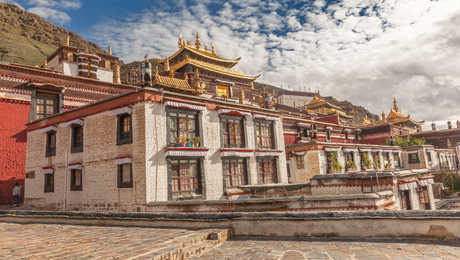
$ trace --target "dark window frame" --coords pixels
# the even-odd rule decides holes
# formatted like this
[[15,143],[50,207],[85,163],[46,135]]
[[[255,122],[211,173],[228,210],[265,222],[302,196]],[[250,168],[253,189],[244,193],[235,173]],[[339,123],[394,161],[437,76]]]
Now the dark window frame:
[[[222,159],[222,165],[223,171],[222,169],[224,180],[224,190],[226,191],[227,189],[249,184],[249,179],[248,160],[247,158],[233,157],[226,157]],[[234,172],[230,172],[226,173],[225,168],[225,164],[229,164],[228,170],[229,169],[234,169],[232,164],[235,160],[239,164],[241,160],[242,166],[242,170],[244,171],[240,174],[235,174]],[[241,183],[235,184],[235,177],[237,178],[241,178],[241,181],[236,181]]]
[[[168,157],[167,160],[168,187],[168,200],[181,200],[200,199],[205,196],[205,180],[203,163],[203,157]],[[191,160],[196,162],[197,171],[195,176],[189,178],[191,179],[196,178],[197,184],[197,188],[189,190],[182,190],[182,185],[181,181],[187,178],[181,175],[180,169],[180,165],[185,163],[187,161],[189,164]],[[179,169],[176,176],[175,169],[173,169],[173,161],[179,161]],[[177,185],[178,191],[174,191],[174,179],[178,179]]]
[[[124,113],[117,116],[117,145],[132,144],[133,129],[132,120],[132,115],[128,113]],[[125,127],[125,118],[129,118],[129,132],[124,132],[123,130]]]
[[330,129],[326,129],[326,142],[329,142],[327,143],[331,142],[332,139],[331,138],[332,130]]
[[[222,147],[227,148],[244,148],[246,147],[245,132],[245,118],[241,116],[220,115],[221,137],[221,139]],[[232,136],[232,132],[230,130],[231,124],[236,130],[235,125],[237,124],[232,122],[239,121],[240,138],[241,140],[240,145],[237,145],[236,136],[236,135]],[[230,144],[232,143],[233,140],[235,144]],[[227,133],[227,135],[224,134]]]
[[305,155],[295,155],[296,164],[296,168],[299,169],[305,169]]
[[418,191],[419,203],[421,211],[422,210],[430,210],[431,208],[430,200],[428,192],[428,188],[425,186],[421,186]]
[[[35,97],[35,101],[34,114],[34,119],[39,119],[47,117],[52,115],[58,113],[59,109],[59,95],[57,94],[53,94],[47,93],[37,92]],[[48,107],[52,107],[53,111],[52,113],[48,113],[47,110]],[[39,113],[39,107],[43,108],[41,113]],[[52,104],[48,103],[52,101]]]
[[[194,116],[195,125],[194,134],[191,130],[188,134],[192,133],[193,137],[190,138],[200,137],[200,146],[203,146],[203,141],[201,137],[200,120],[200,111],[183,109],[175,108],[166,108],[167,138],[167,144],[169,148],[181,142],[177,142],[177,138],[181,137],[181,132],[179,127],[180,123],[180,116],[172,114],[177,114],[190,115]],[[174,117],[175,119],[176,130],[172,129],[171,130],[170,119]],[[174,131],[174,136],[176,140],[175,142],[171,142],[171,138],[173,134]]]
[[[278,160],[276,157],[258,157],[256,158],[257,170],[258,184],[275,184],[280,182],[280,179],[279,179],[277,166]],[[270,177],[269,179],[270,175],[265,172],[266,167],[265,166],[267,165],[262,165],[262,167],[264,171],[262,173],[260,170],[261,168],[260,163],[272,163],[272,167],[273,172],[271,175],[271,179]],[[271,180],[271,182],[267,182],[266,180]],[[261,173],[263,174],[261,177]]]
[[[56,155],[57,139],[57,132],[55,131],[48,131],[46,134],[46,141],[45,156],[47,157],[51,157]],[[51,137],[52,139],[54,135],[54,146],[52,146],[52,142]]]
[[[83,185],[83,173],[82,169],[71,169],[71,177],[70,175],[71,181],[70,190],[73,191],[82,191]],[[77,179],[76,172],[79,171],[80,173],[79,179],[80,185],[76,185]]]
[[[125,163],[117,165],[118,170],[117,179],[117,187],[120,188],[133,188],[133,170],[132,163]],[[123,165],[129,165],[130,173],[130,182],[128,183],[122,182],[123,178]]]
[[44,174],[44,193],[53,193],[54,191],[54,173],[48,173]]
[[[84,131],[83,126],[77,125],[73,126],[72,125],[71,132],[72,130],[71,139],[71,153],[76,153],[83,152],[84,136]],[[77,131],[81,131],[81,140],[78,140]]]
[[414,152],[416,153],[408,153],[408,163],[411,164],[415,164],[420,163],[420,160],[418,152]]
[[[268,120],[259,119],[255,119],[254,122],[255,142],[256,148],[261,149],[275,149],[276,145],[275,136],[274,121]],[[269,127],[269,133],[271,136],[270,143],[272,143],[268,146],[264,146],[263,143],[263,139],[264,137],[262,133],[262,129]]]

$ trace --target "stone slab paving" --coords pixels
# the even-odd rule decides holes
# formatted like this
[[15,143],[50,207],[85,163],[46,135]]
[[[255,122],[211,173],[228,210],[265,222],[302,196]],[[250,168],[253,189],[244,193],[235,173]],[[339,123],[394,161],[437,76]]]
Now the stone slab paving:
[[22,224],[0,223],[0,259],[103,259],[128,259],[147,254],[153,251],[169,241],[182,237],[186,237],[194,234],[194,231],[178,229],[160,229],[129,227],[80,226],[76,225],[40,224]]
[[210,250],[198,257],[192,258],[194,260],[277,260],[301,260],[305,259],[344,260],[348,259],[365,260],[408,260],[419,259],[460,260],[460,244],[433,244],[421,242],[381,242],[339,241],[320,241],[316,240],[310,241],[269,241],[261,239],[257,240],[245,239],[238,239],[225,242],[220,246]]

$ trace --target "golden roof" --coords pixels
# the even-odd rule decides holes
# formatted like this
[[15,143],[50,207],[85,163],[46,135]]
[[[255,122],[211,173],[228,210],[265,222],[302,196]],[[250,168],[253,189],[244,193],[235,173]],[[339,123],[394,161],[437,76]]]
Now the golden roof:
[[315,95],[311,101],[306,105],[305,104],[305,108],[310,109],[312,109],[324,106],[326,105],[337,110],[342,110],[341,108],[328,102],[320,97],[318,94],[315,94]]
[[163,76],[156,74],[154,77],[153,83],[156,84],[171,88],[178,89],[182,90],[195,91],[195,89],[191,87],[187,80],[183,79],[175,78],[173,77]]
[[176,71],[182,67],[188,64],[194,65],[195,66],[201,69],[207,70],[218,73],[237,78],[245,79],[250,80],[254,80],[261,76],[260,75],[252,76],[248,76],[246,75],[242,72],[232,69],[202,61],[191,58],[187,56],[185,56],[187,57],[183,60],[179,62],[172,65],[171,68],[172,70]]
[[231,67],[235,66],[240,60],[242,58],[238,57],[237,59],[227,59],[220,57],[216,55],[211,51],[207,50],[198,49],[191,46],[186,46],[188,45],[184,44],[173,54],[171,56],[159,61],[163,62],[167,59],[171,60],[172,59],[176,57],[180,54],[185,50],[189,51],[200,56],[219,62],[226,63]]

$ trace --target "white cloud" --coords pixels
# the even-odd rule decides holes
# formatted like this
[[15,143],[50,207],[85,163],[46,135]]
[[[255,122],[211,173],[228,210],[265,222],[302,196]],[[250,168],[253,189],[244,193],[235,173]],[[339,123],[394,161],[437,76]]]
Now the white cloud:
[[393,96],[397,96],[402,110],[418,120],[443,120],[460,118],[460,109],[455,105],[460,97],[460,31],[456,28],[460,21],[460,0],[433,1],[429,0],[343,0],[333,4],[320,0],[308,5],[303,1],[251,1],[234,0],[213,5],[213,9],[204,1],[181,2],[166,9],[148,10],[119,21],[111,21],[95,26],[92,39],[103,45],[112,45],[117,54],[126,61],[140,60],[147,52],[151,56],[166,57],[177,49],[177,36],[182,32],[185,38],[193,40],[193,32],[198,31],[204,44],[214,41],[219,55],[230,58],[243,57],[238,68],[248,74],[263,74],[261,81],[298,90],[319,89],[323,95],[331,95],[365,106],[375,113],[387,112],[391,106]]
[[67,13],[59,11],[55,9],[44,7],[36,7],[28,9],[28,11],[36,14],[46,19],[52,20],[53,21],[61,25],[70,23],[71,19],[69,15]]
[[82,5],[80,0],[28,0],[27,2],[30,7],[27,11],[34,13],[44,18],[61,25],[68,24],[71,22],[71,18],[67,12],[67,10],[75,10],[80,9]]

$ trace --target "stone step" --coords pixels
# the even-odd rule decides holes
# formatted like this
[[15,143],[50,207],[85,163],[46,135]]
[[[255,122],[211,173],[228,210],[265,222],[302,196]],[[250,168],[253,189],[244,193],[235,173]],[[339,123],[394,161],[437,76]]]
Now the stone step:
[[163,243],[156,245],[154,249],[146,253],[130,258],[128,259],[137,260],[185,260],[191,258],[191,257],[200,255],[209,250],[221,244],[227,240],[228,236],[228,230],[219,230],[213,229],[211,230],[201,230],[189,235],[179,237]]

